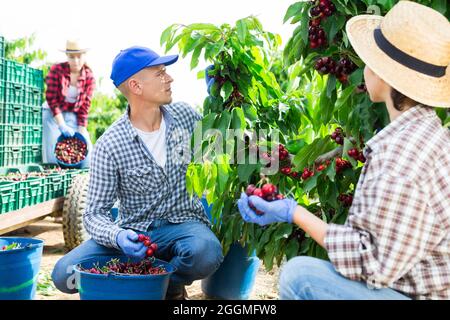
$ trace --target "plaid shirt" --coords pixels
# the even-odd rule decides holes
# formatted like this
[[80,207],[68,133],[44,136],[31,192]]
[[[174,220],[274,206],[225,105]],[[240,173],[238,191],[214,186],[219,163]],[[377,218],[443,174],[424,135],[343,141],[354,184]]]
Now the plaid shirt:
[[325,237],[325,245],[330,259],[337,271],[347,278],[366,282],[369,288],[391,288],[401,292],[415,299],[450,299],[450,131],[442,127],[440,120],[431,107],[416,106],[401,115],[368,142],[364,152],[367,159],[356,188],[354,199],[346,223],[342,225],[330,224]]
[[[192,156],[192,152],[190,148],[190,139],[196,122],[202,118],[186,103],[175,103],[161,107],[166,124],[166,137],[167,159],[164,169],[158,165],[132,125],[129,118],[129,110],[102,135],[94,147],[90,170],[90,179],[88,191],[88,202],[84,217],[84,225],[87,231],[96,242],[105,246],[119,249],[116,240],[117,234],[124,229],[132,229],[138,231],[146,231],[154,219],[166,219],[173,223],[179,223],[187,221],[198,221],[210,224],[200,200],[195,196],[191,198],[186,189],[186,170]],[[110,211],[118,198],[120,202],[119,215],[118,219],[114,223]]]
[[86,66],[83,67],[77,83],[77,88],[79,94],[76,103],[71,103],[64,101],[70,85],[70,67],[68,62],[63,62],[65,63],[56,64],[52,66],[46,78],[47,89],[46,94],[46,100],[54,116],[55,116],[65,111],[76,112],[78,125],[86,127],[87,125],[88,112],[91,105],[91,101],[95,87],[95,80],[92,72],[90,68]]

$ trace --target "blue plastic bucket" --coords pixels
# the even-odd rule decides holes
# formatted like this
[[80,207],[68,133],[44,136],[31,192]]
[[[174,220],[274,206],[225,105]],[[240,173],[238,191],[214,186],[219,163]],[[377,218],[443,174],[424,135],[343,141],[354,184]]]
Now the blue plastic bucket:
[[261,262],[254,251],[251,256],[248,256],[247,251],[238,243],[234,243],[231,247],[218,270],[210,276],[202,280],[201,287],[204,294],[211,298],[231,300],[248,300],[251,293]]
[[[74,164],[70,164],[63,162],[56,158],[57,163],[62,167],[65,168],[81,168],[85,162],[88,154],[90,150],[87,147],[86,149],[86,155],[85,159],[79,162]],[[80,140],[86,144],[86,146],[88,146],[87,142],[83,135],[79,134],[81,133],[76,132],[74,136],[74,138],[76,138]],[[62,135],[60,135],[57,140],[57,143],[67,139]],[[55,145],[55,154],[56,152],[56,143]]]
[[[257,273],[261,263],[254,250],[249,257],[246,250],[239,243],[235,243],[230,248],[221,265],[217,271],[209,277],[202,280],[201,285],[203,293],[212,298],[236,300],[247,300],[249,297],[254,285]],[[201,201],[210,220],[211,220],[211,213],[212,205],[208,205],[207,200],[203,197]]]
[[98,262],[100,266],[104,266],[109,261],[114,258],[118,259],[122,262],[140,262],[136,259],[132,259],[122,255],[123,256],[101,256],[88,259],[81,261],[78,265],[74,266],[77,288],[79,292],[81,300],[163,300],[166,294],[170,277],[176,270],[174,266],[162,260],[155,259],[154,266],[163,266],[168,273],[159,275],[127,275],[112,273],[105,275],[88,273],[80,270],[79,265],[83,268],[92,268],[94,264]]
[[43,248],[43,241],[35,238],[5,237],[0,237],[0,247],[7,246],[15,242],[21,244],[22,248],[5,251],[0,251],[0,300],[30,300],[34,298],[36,290],[37,280],[39,272]]

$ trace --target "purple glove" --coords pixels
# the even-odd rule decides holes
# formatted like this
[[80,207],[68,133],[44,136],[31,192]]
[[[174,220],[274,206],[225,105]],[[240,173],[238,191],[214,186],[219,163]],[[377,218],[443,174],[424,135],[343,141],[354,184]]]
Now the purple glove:
[[126,229],[128,230],[123,230],[119,232],[116,239],[118,245],[123,252],[128,256],[133,258],[144,259],[146,256],[146,252],[147,248],[142,242],[138,242],[138,234],[132,230]]
[[[297,206],[297,202],[290,198],[269,202],[257,196],[251,196],[249,197],[243,192],[240,199],[238,201],[238,207],[243,220],[247,222],[256,223],[261,226],[278,222],[285,222],[292,223],[293,214]],[[259,215],[249,206],[250,203],[259,211],[263,212],[263,214]]]

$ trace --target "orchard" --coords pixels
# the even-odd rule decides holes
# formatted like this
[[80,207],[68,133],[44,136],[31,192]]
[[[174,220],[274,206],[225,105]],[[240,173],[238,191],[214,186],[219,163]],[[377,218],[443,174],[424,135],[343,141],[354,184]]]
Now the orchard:
[[[327,259],[326,252],[301,230],[291,224],[279,223],[263,227],[243,222],[236,205],[242,191],[273,201],[279,196],[291,197],[326,222],[341,224],[346,220],[359,176],[366,160],[363,152],[366,142],[389,123],[389,116],[384,105],[371,103],[363,79],[363,63],[351,48],[345,30],[345,24],[351,17],[362,14],[384,15],[397,1],[371,0],[317,0],[295,2],[287,10],[283,21],[297,26],[281,51],[282,40],[279,35],[264,30],[258,19],[252,16],[239,20],[234,24],[217,25],[201,23],[169,26],[161,35],[161,44],[168,51],[177,45],[182,57],[190,56],[192,69],[197,69],[201,58],[212,67],[198,70],[198,78],[206,77],[209,87],[203,106],[203,119],[197,127],[201,140],[193,139],[194,161],[188,168],[187,187],[189,192],[205,198],[212,206],[213,230],[219,238],[226,253],[236,240],[250,252],[255,251],[268,270],[286,258],[305,255]],[[432,0],[416,1],[433,8],[449,17],[450,13],[446,1]],[[443,123],[448,125],[449,117],[445,110],[437,108],[437,112]]]

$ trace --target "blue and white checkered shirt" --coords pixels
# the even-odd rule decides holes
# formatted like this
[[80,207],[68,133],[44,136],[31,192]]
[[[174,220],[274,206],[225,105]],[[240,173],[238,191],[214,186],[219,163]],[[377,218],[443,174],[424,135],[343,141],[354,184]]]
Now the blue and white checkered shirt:
[[[166,137],[167,159],[164,169],[158,165],[132,125],[129,118],[129,110],[106,131],[98,140],[93,150],[90,172],[90,179],[88,191],[88,202],[83,221],[88,234],[98,243],[107,247],[119,249],[116,240],[117,234],[124,229],[132,229],[138,231],[146,231],[154,219],[166,219],[173,223],[179,223],[187,221],[198,221],[210,225],[209,220],[199,199],[195,196],[191,197],[186,190],[186,170],[192,156],[190,145],[191,136],[196,123],[201,117],[192,107],[185,103],[180,102],[167,105],[161,107],[166,124]],[[117,199],[120,201],[119,216],[117,220],[113,221],[110,211]]]

